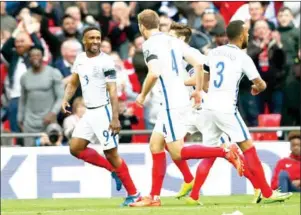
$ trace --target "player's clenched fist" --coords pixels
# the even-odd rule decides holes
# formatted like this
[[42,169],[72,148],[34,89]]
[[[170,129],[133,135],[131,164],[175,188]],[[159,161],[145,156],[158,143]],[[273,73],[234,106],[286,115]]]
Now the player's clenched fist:
[[114,135],[118,134],[121,128],[120,122],[118,118],[113,118],[110,124],[109,128],[112,132],[113,136]]
[[201,94],[200,92],[195,90],[195,91],[192,92],[190,99],[194,99],[194,108],[199,108],[201,106],[201,102],[202,98],[201,99]]
[[71,114],[72,113],[65,108],[70,107],[70,105],[67,101],[63,101],[62,104],[61,108],[63,112],[63,113],[67,114]]
[[145,100],[145,96],[144,96],[141,94],[139,94],[136,99],[136,103],[140,106],[143,106],[143,104]]
[[252,85],[251,90],[251,94],[254,96],[258,95],[260,92],[258,89],[256,85]]

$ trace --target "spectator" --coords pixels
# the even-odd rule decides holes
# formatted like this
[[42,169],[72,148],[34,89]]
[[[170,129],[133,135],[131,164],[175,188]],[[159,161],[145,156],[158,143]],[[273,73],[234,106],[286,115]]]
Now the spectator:
[[264,113],[265,103],[267,103],[270,113],[281,113],[282,109],[283,101],[283,94],[282,89],[284,85],[286,74],[284,67],[285,63],[285,54],[282,48],[283,47],[280,36],[279,32],[272,32],[269,28],[268,23],[264,20],[260,20],[255,23],[254,30],[254,36],[253,40],[249,44],[247,51],[248,55],[252,58],[262,78],[267,82],[268,88],[264,92],[257,96],[257,102],[259,109],[259,113]]
[[284,92],[283,109],[282,116],[282,120],[281,124],[284,126],[300,126],[300,94],[300,82],[301,72],[300,65],[301,67],[300,59],[300,55],[299,58],[296,58],[294,64],[292,68],[292,73],[293,75],[288,76],[283,90]]
[[203,54],[205,50],[202,49],[207,45],[210,46],[212,42],[213,36],[213,30],[221,25],[222,29],[224,26],[220,24],[218,24],[217,16],[214,10],[212,9],[206,9],[202,15],[201,17],[202,19],[202,23],[201,27],[194,31],[193,32],[190,43],[191,46],[198,49],[199,49]]
[[104,38],[108,36],[109,30],[110,20],[112,20],[111,11],[112,7],[111,2],[101,2],[100,6],[101,8],[101,12],[97,18],[97,19],[99,22],[99,26],[101,27],[102,33],[102,37]]
[[[83,51],[82,50],[82,46],[78,41],[74,39],[69,39],[71,40],[67,40],[62,44],[61,49],[61,57],[54,63],[54,67],[58,69],[61,73],[63,77],[63,81],[65,87],[67,84],[70,80],[71,78],[71,68],[75,61],[77,54],[78,54]],[[77,97],[81,97],[82,93],[81,86],[79,86],[70,101],[71,106],[72,104]],[[65,117],[65,116],[61,111],[58,116],[58,124],[62,124]]]
[[10,127],[12,132],[19,132],[20,130],[18,126],[17,120],[18,106],[19,98],[21,95],[21,88],[20,81],[21,77],[26,71],[29,65],[28,52],[33,44],[38,47],[42,48],[42,45],[35,32],[37,32],[39,26],[27,23],[25,24],[22,20],[13,32],[12,37],[7,40],[3,46],[1,51],[5,61],[9,63],[8,75],[5,81],[5,88],[6,94],[9,100],[8,107],[8,118],[10,123]]
[[[43,132],[49,124],[56,122],[56,117],[60,110],[61,103],[63,98],[64,89],[63,87],[62,76],[58,70],[51,67],[42,65],[43,51],[40,47],[34,47],[30,50],[29,55],[31,68],[22,76],[21,81],[21,87],[22,91],[21,96],[19,103],[18,116],[18,122],[23,132]],[[32,138],[25,140],[25,146],[33,145]]]
[[217,7],[221,14],[224,20],[226,25],[228,25],[230,21],[231,18],[240,7],[245,4],[245,1],[235,1],[231,2],[221,1],[214,1],[213,4]]
[[35,142],[35,146],[61,146],[63,143],[63,134],[62,129],[60,125],[56,123],[51,123],[53,124],[48,125],[44,134],[43,132],[41,137],[36,139]]
[[73,114],[65,118],[63,124],[64,136],[68,139],[70,139],[72,135],[72,133],[76,125],[85,113],[86,109],[83,98],[81,97],[77,97],[74,101],[72,105],[72,112]]
[[141,87],[140,83],[138,79],[138,76],[135,71],[133,63],[133,58],[136,52],[136,48],[134,44],[131,44],[129,50],[129,55],[128,59],[127,59],[123,61],[124,65],[124,67],[128,75],[129,80],[131,84],[133,91],[137,93],[140,93],[141,89]]
[[134,92],[127,73],[124,67],[123,61],[122,61],[117,52],[112,52],[110,56],[112,57],[115,63],[116,72],[117,78],[117,92],[119,97],[124,97],[129,101],[134,101],[138,95],[138,93]]
[[161,7],[160,7],[158,12],[163,15],[166,16],[172,20],[176,21],[177,22],[181,21],[180,20],[180,15],[177,8],[174,3],[175,2],[169,1],[162,1],[161,3]]
[[202,23],[201,19],[201,15],[204,13],[205,9],[210,8],[210,2],[206,2],[198,1],[188,3],[183,1],[175,1],[174,3],[177,8],[181,14],[182,14],[188,19],[187,24],[190,27],[194,29],[196,29],[200,28]]
[[112,6],[112,15],[113,21],[111,22],[112,28],[109,32],[109,37],[111,40],[112,47],[113,51],[117,51],[122,59],[126,59],[127,58],[128,50],[128,46],[127,41],[128,39],[131,43],[133,41],[135,36],[139,31],[137,21],[133,19],[130,19],[130,8],[123,2],[114,2]]
[[207,55],[210,50],[219,46],[226,45],[228,42],[228,40],[225,29],[221,26],[218,26],[212,30],[213,37],[212,42],[212,43],[207,46],[206,45],[203,49],[204,54]]
[[88,25],[83,22],[82,21],[81,12],[79,7],[75,6],[71,6],[66,8],[65,14],[70,16],[74,19],[76,28],[77,31],[81,34],[83,31]]
[[300,163],[301,158],[300,153],[301,138],[300,131],[292,131],[291,133],[290,131],[288,138],[290,142],[290,146],[291,152],[290,156],[282,159],[278,161],[274,170],[272,179],[271,184],[272,189],[276,189],[280,187],[282,193],[283,192],[300,192],[301,187],[300,178],[300,169],[301,161]]
[[1,18],[0,23],[1,27],[1,31],[6,31],[12,33],[16,29],[17,25],[16,20],[11,16],[7,14],[6,9],[6,3],[5,1],[1,1],[0,4],[0,8]]
[[54,67],[58,69],[61,73],[64,79],[63,80],[64,85],[66,86],[70,79],[71,75],[71,68],[75,60],[77,55],[83,51],[82,48],[82,46],[77,40],[71,39],[64,41],[61,47],[61,57],[54,63]]
[[76,39],[79,41],[81,41],[81,35],[79,31],[77,29],[76,23],[75,19],[71,16],[70,15],[66,15],[63,17],[62,26],[62,32],[60,32],[57,36],[61,42],[62,42],[68,39]]
[[101,45],[101,51],[109,55],[110,55],[112,51],[112,47],[111,43],[109,39],[106,38],[102,40]]
[[139,35],[135,38],[134,43],[135,49],[136,51],[133,57],[133,65],[139,81],[141,86],[142,86],[143,83],[146,76],[148,72],[148,69],[145,63],[142,50],[142,44],[144,41],[144,40],[143,36]]
[[[124,97],[119,97],[119,119],[121,124],[121,128],[125,130],[132,130],[132,125],[138,123],[138,118],[134,115],[134,111],[132,107],[128,108],[126,105],[126,101]],[[119,142],[122,143],[131,143],[132,137],[132,135],[119,135]]]
[[272,31],[275,30],[275,26],[274,23],[268,20],[264,17],[265,9],[265,3],[261,2],[249,2],[249,8],[250,20],[248,20],[248,23],[250,27],[249,32],[250,38],[249,36],[250,41],[253,37],[254,30],[253,29],[256,22],[263,19],[264,20],[267,22],[269,27]]
[[298,54],[298,49],[300,41],[300,29],[298,29],[294,26],[293,21],[293,17],[292,12],[288,7],[284,7],[279,10],[277,17],[279,25],[278,29],[277,29],[280,33],[281,37],[281,41],[283,45],[283,50],[285,51],[286,55],[286,63],[287,65],[286,70],[291,72],[291,68],[294,62],[294,59],[296,59]]
[[300,7],[301,7],[300,3],[296,1],[297,2],[290,1],[286,1],[282,3],[285,5],[283,6],[290,8],[293,14],[293,19],[294,17],[293,21],[294,25],[298,28],[300,28]]
[[49,51],[51,52],[52,57],[52,61],[55,62],[60,55],[60,50],[62,42],[59,38],[49,31],[49,20],[50,22],[48,15],[45,10],[41,7],[39,6],[37,2],[31,2],[29,5],[29,7],[32,13],[39,14],[39,18],[41,21],[40,35],[46,43],[48,45],[47,48],[49,47]]

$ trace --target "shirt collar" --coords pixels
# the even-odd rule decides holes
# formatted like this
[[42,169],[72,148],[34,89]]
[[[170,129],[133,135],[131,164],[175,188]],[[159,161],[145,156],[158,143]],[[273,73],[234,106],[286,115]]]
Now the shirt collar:
[[67,60],[63,59],[63,62],[66,67],[72,67],[72,66]]

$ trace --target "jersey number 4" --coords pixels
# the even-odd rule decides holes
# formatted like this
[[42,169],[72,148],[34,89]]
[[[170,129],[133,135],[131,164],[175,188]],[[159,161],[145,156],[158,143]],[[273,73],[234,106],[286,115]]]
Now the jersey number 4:
[[174,50],[172,48],[171,52],[172,62],[172,70],[176,72],[177,76],[178,74],[178,68],[175,56]]
[[224,77],[223,76],[224,66],[224,62],[218,62],[217,65],[216,64],[218,78],[214,80],[214,85],[216,88],[220,88],[223,82]]

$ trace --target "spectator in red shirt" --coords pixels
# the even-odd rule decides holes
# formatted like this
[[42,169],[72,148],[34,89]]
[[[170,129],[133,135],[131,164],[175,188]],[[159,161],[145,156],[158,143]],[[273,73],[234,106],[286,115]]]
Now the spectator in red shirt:
[[271,184],[273,189],[277,189],[279,186],[282,192],[300,192],[301,187],[300,178],[300,160],[301,156],[300,155],[301,135],[300,131],[292,131],[291,133],[290,131],[288,138],[290,142],[291,148],[291,152],[290,156],[279,160],[274,170],[274,171]]

